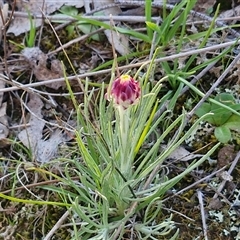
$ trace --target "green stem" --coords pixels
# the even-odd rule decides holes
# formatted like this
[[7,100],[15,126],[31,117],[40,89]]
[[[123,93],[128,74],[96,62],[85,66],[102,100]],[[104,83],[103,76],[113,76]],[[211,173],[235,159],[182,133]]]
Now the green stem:
[[126,177],[127,180],[129,175],[130,177],[131,169],[131,160],[128,155],[129,155],[128,147],[129,135],[129,114],[130,108],[126,109],[124,109],[120,106],[118,109],[119,114],[120,126],[120,147],[121,147],[120,151],[121,157],[120,170],[124,177]]

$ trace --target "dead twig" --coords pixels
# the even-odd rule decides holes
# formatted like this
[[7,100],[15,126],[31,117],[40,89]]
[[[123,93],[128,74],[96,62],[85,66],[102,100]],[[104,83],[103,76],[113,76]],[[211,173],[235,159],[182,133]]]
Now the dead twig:
[[91,32],[92,33],[86,34],[84,35],[74,39],[62,45],[56,49],[52,51],[47,54],[48,56],[51,55],[55,54],[60,51],[67,48],[76,43],[82,41],[86,40],[93,35],[99,33],[104,30],[104,28],[100,28],[96,30]]
[[212,93],[220,84],[225,78],[230,71],[237,63],[240,59],[240,52],[234,59],[231,63],[225,70],[219,78],[214,82],[212,86],[207,92],[201,99],[197,104],[191,111],[189,114],[190,119],[191,118],[198,108],[209,98]]
[[201,191],[199,190],[197,190],[197,194],[199,202],[201,215],[202,220],[202,224],[204,237],[205,240],[208,240],[207,231],[206,217],[204,207],[203,199],[203,195]]
[[203,178],[202,178],[190,185],[168,197],[163,200],[163,202],[169,201],[170,198],[176,197],[176,196],[181,194],[187,191],[195,186],[196,186],[203,182],[207,181],[215,175],[220,172],[222,171],[227,167],[224,167],[218,170]]
[[[231,165],[231,166],[227,172],[230,176],[231,175],[237,164],[239,160],[240,156],[240,151],[239,151],[236,156],[234,160]],[[222,191],[224,187],[227,182],[227,180],[223,180],[219,187],[218,186],[217,192],[221,192]],[[218,197],[218,193],[215,193],[214,197],[213,195],[213,200],[217,198]]]
[[[226,48],[236,44],[236,45],[240,43],[240,39],[236,41],[232,41],[225,43],[219,44],[212,46],[199,49],[196,49],[190,50],[186,52],[182,52],[177,54],[173,54],[170,56],[168,56],[160,58],[154,60],[154,63],[157,63],[165,61],[172,61],[175,59],[184,57],[189,56],[194,54],[198,54],[206,52],[212,51],[223,48]],[[46,84],[46,82],[42,81],[44,82],[38,82],[27,84],[14,83],[14,85],[18,85],[19,86],[7,87],[9,88],[0,89],[0,92],[7,92],[17,90],[20,88],[25,89],[25,88],[41,86]],[[87,77],[96,76],[96,75],[109,73],[113,70],[111,68],[109,69],[102,70],[95,72],[89,72],[82,74],[67,77],[69,81],[74,80],[76,80],[76,78],[83,79]],[[124,70],[139,67],[145,64],[149,64],[152,60],[145,60],[147,61],[143,61],[136,63],[127,65],[119,67],[119,70]],[[56,79],[48,80],[47,84],[48,83],[54,83],[63,81],[67,80],[64,78],[60,78]],[[13,85],[11,82],[8,83]]]
[[[114,21],[131,22],[145,22],[146,20],[147,19],[143,16],[112,16],[112,18]],[[56,20],[62,20],[71,22],[72,21],[76,21],[77,19],[73,17],[67,16],[63,16],[45,15],[45,19],[46,17],[49,21]],[[110,20],[110,16],[86,16],[84,15],[80,17],[82,18],[101,21],[108,21]],[[27,13],[23,12],[17,12],[18,11],[14,12],[14,14],[15,17],[20,17],[29,18],[29,16]],[[41,19],[42,17],[42,15],[41,14],[37,14],[32,16],[33,17],[36,19]],[[152,21],[156,21],[160,18],[156,17],[154,17],[153,16]]]
[[53,227],[44,238],[43,240],[50,240],[53,235],[57,230],[58,229],[62,226],[63,223],[69,215],[69,211],[66,211],[57,222]]
[[[27,184],[23,187],[24,186],[16,187],[15,190],[16,191],[22,190],[26,188],[34,188],[40,186],[44,186],[51,185],[55,183],[59,183],[62,181],[58,179],[54,179],[52,180],[48,180],[36,183],[28,184]],[[0,193],[5,194],[11,193],[12,189],[8,189],[10,190],[1,191]],[[72,177],[71,180],[79,180],[79,177]],[[5,177],[7,177],[6,175]],[[1,177],[0,179],[1,181]]]

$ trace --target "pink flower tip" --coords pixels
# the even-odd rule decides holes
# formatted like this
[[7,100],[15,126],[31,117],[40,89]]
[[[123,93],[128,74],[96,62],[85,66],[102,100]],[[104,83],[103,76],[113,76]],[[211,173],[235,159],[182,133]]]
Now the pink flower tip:
[[134,105],[138,102],[141,95],[140,85],[138,81],[134,80],[130,75],[122,75],[114,80],[110,91],[110,97],[114,102],[117,106],[121,106],[125,109],[127,109],[130,105]]

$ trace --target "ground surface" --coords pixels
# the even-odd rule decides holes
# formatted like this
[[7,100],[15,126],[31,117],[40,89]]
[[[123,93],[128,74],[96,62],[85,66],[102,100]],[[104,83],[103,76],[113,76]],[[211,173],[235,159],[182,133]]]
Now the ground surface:
[[[69,28],[62,24],[52,22],[55,33],[46,21],[39,26],[34,44],[34,48],[26,49],[26,32],[16,36],[10,33],[3,35],[1,49],[1,59],[0,66],[1,78],[0,87],[5,94],[0,95],[0,121],[1,125],[0,140],[0,192],[4,194],[22,199],[33,200],[42,199],[50,201],[61,201],[59,194],[49,190],[49,186],[61,187],[74,192],[70,187],[63,184],[59,180],[44,171],[47,171],[61,177],[65,174],[65,167],[67,163],[73,179],[79,179],[72,166],[66,159],[76,158],[81,162],[73,130],[77,126],[76,113],[64,81],[49,83],[43,82],[52,79],[64,78],[61,60],[68,76],[74,76],[70,80],[71,87],[79,104],[83,101],[83,89],[75,75],[88,73],[92,71],[97,73],[89,76],[90,82],[97,88],[103,82],[108,82],[111,76],[110,71],[101,73],[102,69],[111,68],[112,52],[112,47],[103,31],[99,33],[97,40],[84,35],[81,29]],[[238,162],[240,145],[239,132],[235,131],[227,144],[222,144],[217,151],[211,158],[181,181],[163,197],[164,208],[157,218],[159,222],[164,220],[165,215],[172,214],[176,225],[180,230],[179,239],[189,240],[194,239],[216,240],[225,239],[239,239],[240,226],[239,215],[240,194],[239,187],[240,166]],[[42,239],[52,229],[54,225],[66,212],[66,208],[61,206],[41,205],[25,202],[20,203],[6,199],[0,199],[0,239]],[[197,151],[197,154],[204,154],[218,141],[214,135],[214,126],[204,121],[195,134],[190,136],[184,147],[191,152]],[[238,53],[239,49],[235,48],[219,61],[203,76],[199,78],[196,86],[205,94]],[[136,55],[118,62],[119,66],[125,68],[122,73],[129,71],[136,72],[137,68],[132,68],[128,66],[148,59],[150,45],[132,38],[129,47]],[[235,97],[237,103],[239,99],[239,63],[237,63],[226,76],[216,92],[231,92]],[[199,100],[193,91],[187,91],[179,97],[178,101],[173,113],[173,119],[182,111],[183,106],[188,112],[196,105]],[[186,162],[173,158],[167,160],[165,164],[169,172],[169,176],[179,174],[184,171],[196,156]],[[73,232],[73,226],[67,224],[71,219],[66,217],[65,221],[51,239],[70,239]],[[222,31],[214,35],[210,40],[208,46],[218,45],[220,41],[229,42],[236,37],[232,35],[225,37],[226,32]],[[198,0],[195,9],[204,15],[217,1],[202,1]],[[199,56],[196,66],[219,52],[212,51]],[[225,166],[227,171],[233,166],[233,171],[226,176],[213,173]],[[155,74],[156,82],[164,74],[160,68]],[[176,52],[171,47],[164,49],[167,56]],[[200,27],[193,24],[187,31],[197,31]],[[135,28],[144,27],[139,23],[126,23]],[[98,98],[98,90],[92,104],[92,113]],[[170,86],[165,83],[161,95],[165,94]],[[207,238],[203,228],[203,217],[207,226]],[[195,120],[194,116],[187,124],[188,129]],[[191,47],[196,47],[199,43],[196,38]],[[67,46],[64,52],[60,47],[59,39],[62,45]],[[32,126],[31,133],[25,131],[27,126]],[[38,149],[37,153],[32,149],[38,142]],[[128,232],[126,230],[126,239],[130,239]],[[181,58],[182,64],[187,60]],[[231,10],[232,7],[221,11]],[[14,2],[9,0],[10,6]],[[170,137],[175,136],[173,131]],[[78,39],[74,44],[73,39]],[[185,46],[187,51],[190,46]],[[236,164],[232,166],[234,159]],[[224,183],[223,188],[219,187]],[[81,7],[79,11],[84,11]],[[179,193],[182,189],[186,190]]]

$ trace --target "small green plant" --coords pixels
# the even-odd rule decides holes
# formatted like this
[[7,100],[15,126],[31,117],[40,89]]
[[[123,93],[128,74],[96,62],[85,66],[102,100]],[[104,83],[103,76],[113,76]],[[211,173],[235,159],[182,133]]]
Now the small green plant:
[[[92,24],[82,20],[80,20],[78,21],[68,25],[66,28],[68,35],[69,38],[73,35],[76,30],[80,31],[85,34],[88,34],[95,31],[99,28],[98,25]],[[75,18],[78,16],[79,16],[78,10],[76,7],[70,6],[62,6],[60,10],[60,13],[54,15],[56,16],[54,17],[70,16]],[[90,37],[90,39],[97,41],[101,41],[100,36],[99,34],[95,34]],[[54,20],[53,22],[63,23],[67,22],[64,20]]]
[[[160,25],[151,21],[148,21],[151,19],[149,15],[151,14],[151,8],[147,8],[146,11],[145,15],[147,20],[146,23],[147,28],[148,32],[152,32],[149,36],[151,39],[152,42],[153,40],[153,32],[154,32],[158,33],[155,39],[153,44],[160,45],[164,47],[168,46],[171,42],[175,44],[177,43],[174,43],[177,39],[178,43],[178,50],[180,50],[185,36],[186,25],[184,24],[187,20],[188,15],[190,10],[195,6],[196,0],[192,1],[187,1],[185,0],[175,6],[169,14],[166,14],[166,7],[163,7],[163,11],[164,11],[162,23]],[[151,2],[150,1],[146,1],[148,6]],[[176,39],[177,38],[180,34],[180,38]]]
[[[215,115],[209,116],[205,119],[205,120],[214,126],[215,126],[214,132],[215,136],[220,142],[225,143],[226,143],[230,141],[232,136],[231,132],[234,131],[240,131],[240,116],[235,114],[231,111],[216,104],[211,102],[212,103],[203,103],[199,109],[197,109],[196,114],[199,118],[207,113],[212,113]],[[213,99],[227,106],[236,111],[240,110],[240,104],[237,103],[232,95],[228,93],[220,93]]]
[[[58,192],[68,204],[69,200],[72,204],[70,211],[81,220],[80,230],[75,230],[75,239],[122,239],[128,237],[128,232],[134,232],[138,239],[158,239],[171,233],[170,239],[177,239],[178,232],[170,214],[166,216],[162,216],[162,199],[166,192],[170,189],[191,171],[202,163],[215,151],[219,144],[215,146],[199,160],[190,164],[186,170],[173,178],[169,178],[164,173],[164,160],[190,135],[197,125],[206,116],[202,116],[182,137],[182,133],[186,119],[185,111],[171,123],[161,135],[156,134],[157,127],[163,123],[168,111],[166,111],[155,120],[155,113],[164,100],[159,100],[158,95],[161,88],[161,83],[165,78],[152,87],[148,80],[153,68],[149,67],[147,72],[138,82],[138,71],[134,78],[128,75],[117,76],[116,80],[113,73],[107,92],[103,84],[101,91],[98,108],[96,104],[94,119],[89,109],[94,90],[89,91],[88,81],[86,80],[84,101],[79,107],[68,83],[67,84],[78,114],[79,128],[76,133],[81,159],[72,160],[75,166],[75,172],[79,178],[79,185],[71,179],[71,173],[66,165],[65,174],[67,178],[68,186],[72,186],[78,194],[51,189]],[[141,147],[147,143],[151,135],[156,135],[156,141],[147,150]],[[170,132],[178,130],[176,136],[169,141]],[[160,144],[168,141],[168,147],[161,151]],[[140,220],[134,223],[136,216],[141,216]],[[163,221],[156,221],[157,218],[164,219]]]
[[33,17],[32,16],[28,10],[27,13],[28,11],[28,16],[30,23],[30,29],[29,33],[26,33],[26,46],[29,47],[34,47],[36,38],[36,29]]

